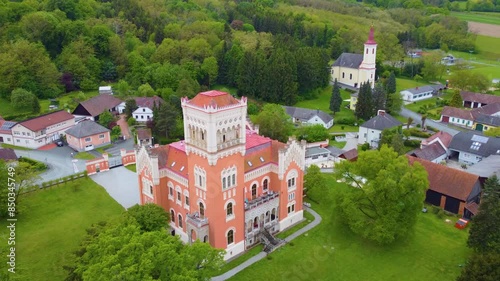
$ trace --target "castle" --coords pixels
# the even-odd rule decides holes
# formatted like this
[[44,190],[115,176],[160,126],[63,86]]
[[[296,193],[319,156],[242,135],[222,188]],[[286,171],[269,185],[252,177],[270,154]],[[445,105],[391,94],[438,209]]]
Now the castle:
[[172,235],[179,235],[184,242],[189,243],[198,240],[209,243],[214,247],[226,250],[225,260],[232,258],[260,241],[268,242],[273,239],[273,234],[283,230],[303,220],[303,179],[305,155],[305,143],[291,140],[286,144],[260,135],[247,121],[247,101],[245,97],[238,99],[225,92],[215,91],[201,92],[192,99],[185,98],[181,99],[183,114],[185,140],[161,146],[150,148],[143,146],[136,150],[137,168],[139,183],[141,204],[151,203],[160,204],[171,216],[170,226]]

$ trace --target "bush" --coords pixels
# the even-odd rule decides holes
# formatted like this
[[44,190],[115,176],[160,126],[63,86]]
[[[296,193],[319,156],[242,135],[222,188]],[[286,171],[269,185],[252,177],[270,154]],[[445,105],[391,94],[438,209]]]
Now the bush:
[[409,147],[416,148],[420,147],[420,143],[422,143],[418,140],[405,140],[404,143],[405,146]]
[[28,163],[31,167],[37,171],[43,171],[47,169],[47,165],[42,162],[37,161],[29,158],[23,157],[22,157],[18,159],[20,160],[18,161]]
[[429,126],[427,126],[427,129],[433,132],[439,132],[439,130],[433,127]]
[[430,134],[419,130],[420,129],[415,128],[411,128],[407,130],[409,131],[411,136],[423,138],[427,138],[431,136]]
[[136,124],[136,119],[132,117],[130,117],[127,121],[128,126],[132,127],[133,126]]
[[370,147],[369,143],[363,143],[365,144],[361,145],[361,149],[362,151],[366,151],[370,149]]
[[437,107],[441,107],[448,106],[449,105],[449,101],[447,100],[443,100],[445,99],[438,98],[436,101],[436,105]]
[[355,125],[357,122],[355,118],[339,118],[336,122],[337,124],[344,125],[355,126]]

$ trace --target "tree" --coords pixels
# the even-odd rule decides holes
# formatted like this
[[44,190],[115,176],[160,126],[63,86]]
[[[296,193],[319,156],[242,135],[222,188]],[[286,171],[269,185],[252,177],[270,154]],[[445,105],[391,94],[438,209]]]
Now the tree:
[[111,141],[116,141],[119,137],[120,139],[121,134],[121,130],[120,126],[117,125],[115,126],[111,129],[110,138],[111,136]]
[[358,95],[358,100],[356,104],[355,115],[358,118],[364,120],[368,120],[374,115],[373,104],[373,99],[371,87],[369,82],[365,82],[367,83],[361,83],[361,84]]
[[500,276],[500,254],[496,253],[478,254],[476,253],[471,256],[462,271],[461,275],[457,279],[457,281],[494,281],[499,280]]
[[463,102],[462,98],[458,89],[454,89],[453,92],[450,103],[448,104],[452,107],[460,108],[463,106]]
[[216,58],[212,56],[204,59],[202,64],[201,67],[202,71],[208,76],[208,87],[210,88],[212,82],[216,81],[218,73],[218,67]]
[[340,111],[340,109],[342,102],[342,98],[340,92],[340,87],[339,87],[337,79],[335,79],[332,90],[332,95],[330,101],[330,105],[329,109],[335,114],[335,113]]
[[445,69],[445,65],[441,63],[442,53],[438,52],[423,57],[424,65],[422,69],[422,73],[424,78],[428,80],[441,79],[441,78],[444,73]]
[[381,134],[381,139],[379,142],[379,149],[384,145],[386,145],[390,147],[396,152],[400,155],[404,154],[404,141],[403,136],[405,136],[401,133],[399,128],[394,128],[392,129],[384,129]]
[[127,119],[127,123],[129,127],[133,127],[136,123],[136,119],[133,117],[131,117]]
[[257,115],[255,123],[259,125],[259,132],[260,134],[282,142],[287,142],[289,138],[292,134],[294,127],[289,115],[287,115],[283,107],[277,104],[265,104],[261,112]]
[[177,124],[177,120],[180,116],[178,110],[171,104],[167,102],[161,104],[158,110],[157,117],[154,117],[155,127],[154,126],[155,132],[159,135],[164,135],[168,139],[174,137]]
[[406,126],[407,124],[407,129],[409,129],[414,120],[412,117],[408,117],[407,119],[407,123]]
[[389,76],[386,83],[386,92],[388,95],[396,93],[396,77],[394,72],[392,71]]
[[427,117],[427,115],[422,115],[421,118],[421,126],[422,130],[426,131],[426,124],[425,124]]
[[494,137],[500,137],[500,127],[496,128],[493,128],[486,131],[483,133],[487,136]]
[[32,93],[28,91],[21,88],[16,88],[18,89],[13,90],[11,94],[11,102],[14,108],[18,110],[28,110],[31,112],[35,113],[39,113],[40,111],[40,104],[38,98]]
[[124,113],[126,114],[127,118],[128,118],[132,117],[132,113],[138,108],[136,100],[133,98],[131,98],[127,100],[126,99]]
[[489,88],[491,84],[490,80],[488,78],[485,74],[477,72],[473,72],[469,70],[464,70],[460,71],[456,71],[451,75],[450,80],[450,86],[454,88],[463,90],[467,91],[480,92],[486,92]]
[[124,80],[119,80],[115,86],[114,89],[118,94],[119,96],[126,97],[130,95],[131,89],[128,83]]
[[312,165],[308,167],[304,176],[304,188],[308,198],[317,203],[323,201],[329,197],[329,190],[327,185],[327,181],[325,177],[321,172],[320,168],[316,165]]
[[298,128],[296,134],[299,140],[305,140],[308,142],[312,142],[323,141],[327,139],[329,139],[330,136],[328,130],[323,125],[319,124],[314,124],[316,125],[305,125]]
[[107,128],[109,128],[109,125],[114,121],[114,117],[113,116],[110,112],[106,110],[101,114],[99,116],[98,123],[103,126]]
[[136,220],[140,227],[142,231],[148,232],[153,231],[160,231],[165,229],[168,224],[169,220],[169,215],[163,208],[156,204],[149,203],[144,205],[135,205],[127,210],[127,214],[131,216]]
[[498,229],[500,229],[500,183],[498,177],[495,175],[486,180],[484,187],[484,191],[479,208],[479,212],[473,217],[468,239],[467,243],[469,247],[479,253],[494,252],[500,255],[500,237],[498,234]]
[[343,219],[353,232],[358,234],[367,239],[386,244],[393,242],[400,237],[404,237],[412,231],[418,215],[422,208],[428,183],[427,174],[424,168],[417,162],[411,166],[405,156],[400,156],[392,149],[384,145],[380,149],[360,152],[357,162],[344,161],[336,165],[335,176],[345,181],[348,187],[336,196],[338,217]]
[[138,95],[142,97],[153,97],[156,93],[154,89],[153,89],[149,83],[148,83],[141,85],[138,89]]
[[379,110],[385,110],[386,108],[386,95],[385,90],[382,84],[378,82],[373,90],[373,103],[374,107],[373,112],[375,113]]

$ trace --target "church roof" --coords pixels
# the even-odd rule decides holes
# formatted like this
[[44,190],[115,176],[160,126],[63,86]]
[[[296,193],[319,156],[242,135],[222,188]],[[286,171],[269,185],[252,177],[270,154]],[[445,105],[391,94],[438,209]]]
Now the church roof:
[[368,39],[365,43],[367,45],[375,45],[377,44],[375,40],[374,39],[374,28],[375,27],[371,26]]
[[342,53],[338,59],[331,65],[334,66],[344,67],[358,69],[361,64],[363,60],[363,55],[361,54],[347,53]]
[[186,103],[200,107],[210,106],[219,108],[232,105],[236,105],[240,102],[229,93],[213,90],[210,91],[202,92],[198,94],[192,99]]

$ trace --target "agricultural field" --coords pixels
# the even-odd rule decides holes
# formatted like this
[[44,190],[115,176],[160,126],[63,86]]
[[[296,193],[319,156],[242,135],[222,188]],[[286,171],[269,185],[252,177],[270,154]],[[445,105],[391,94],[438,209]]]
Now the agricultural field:
[[452,12],[451,15],[456,17],[462,20],[470,22],[475,22],[489,24],[500,25],[500,13],[475,12]]

